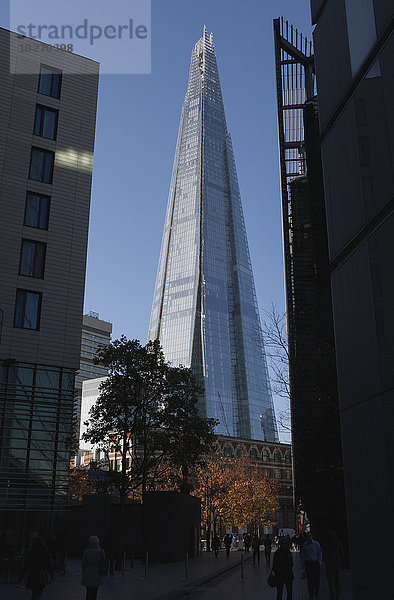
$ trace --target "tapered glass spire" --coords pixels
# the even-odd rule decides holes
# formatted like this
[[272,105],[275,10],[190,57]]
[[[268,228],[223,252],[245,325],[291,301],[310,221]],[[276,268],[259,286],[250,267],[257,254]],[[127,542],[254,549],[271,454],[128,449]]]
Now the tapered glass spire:
[[192,51],[188,87],[181,116],[151,316],[149,339],[160,339],[166,359],[173,364],[191,367],[204,391],[201,401],[201,412],[220,421],[216,432],[230,436],[277,441],[278,437],[244,222],[231,140],[227,129],[212,35],[204,28],[203,35]]

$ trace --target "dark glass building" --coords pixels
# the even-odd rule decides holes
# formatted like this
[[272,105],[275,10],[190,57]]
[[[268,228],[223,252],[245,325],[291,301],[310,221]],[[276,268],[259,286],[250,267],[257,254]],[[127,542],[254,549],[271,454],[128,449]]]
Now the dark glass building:
[[328,233],[329,261],[332,292],[346,496],[348,511],[350,555],[354,586],[354,600],[381,600],[393,597],[392,566],[392,541],[394,537],[394,253],[394,230],[393,161],[394,151],[393,4],[391,0],[311,0],[314,40],[323,171]]

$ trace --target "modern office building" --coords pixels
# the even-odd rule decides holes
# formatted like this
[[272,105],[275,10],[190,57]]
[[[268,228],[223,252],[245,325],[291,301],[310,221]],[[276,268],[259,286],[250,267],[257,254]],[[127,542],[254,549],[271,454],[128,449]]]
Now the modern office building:
[[[393,597],[392,572],[392,541],[394,534],[394,281],[393,273],[394,255],[394,190],[393,159],[394,154],[393,3],[389,0],[311,0],[317,82],[321,141],[336,349],[346,497],[348,509],[350,554],[355,600],[381,600]],[[365,551],[365,539],[372,551]]]
[[87,427],[83,424],[88,420],[91,408],[95,405],[100,394],[100,386],[106,379],[106,377],[101,377],[99,378],[87,380],[82,383],[81,406],[81,422],[79,444],[79,452],[76,461],[76,466],[84,465],[84,455],[92,453],[96,456],[97,448],[91,443],[83,440],[82,435],[87,431]]
[[77,439],[79,439],[80,426],[81,422],[81,409],[82,387],[83,381],[102,377],[107,375],[108,370],[100,364],[94,364],[96,353],[99,347],[109,345],[111,341],[112,323],[100,319],[98,313],[92,311],[87,314],[83,315],[81,344],[80,367],[75,379],[75,434]]
[[230,436],[277,441],[278,437],[247,241],[231,140],[227,129],[212,35],[204,26],[203,36],[196,44],[192,52],[188,87],[181,116],[150,323],[149,339],[160,339],[166,359],[173,364],[191,367],[204,391],[201,406],[201,414],[219,419],[218,433]]
[[0,311],[2,322],[0,345],[0,526],[3,547],[23,548],[31,537],[50,534],[56,511],[62,510],[66,500],[71,443],[75,374],[79,367],[83,303],[99,65],[95,62],[74,54],[57,50],[51,46],[0,29],[0,94],[1,100],[0,123],[0,200],[2,205],[0,227]]
[[82,382],[86,380],[106,376],[108,371],[105,367],[94,364],[94,360],[96,353],[100,346],[107,346],[111,343],[112,323],[100,319],[98,313],[91,312],[83,316],[82,327],[81,349],[80,368],[76,376],[76,388],[82,389]]
[[337,383],[337,377],[326,220],[316,90],[314,58],[312,43],[282,18],[274,20],[274,30],[281,185],[289,365],[290,398],[296,505],[302,514],[306,513],[316,538],[322,541],[329,529],[334,527],[347,549],[347,527]]

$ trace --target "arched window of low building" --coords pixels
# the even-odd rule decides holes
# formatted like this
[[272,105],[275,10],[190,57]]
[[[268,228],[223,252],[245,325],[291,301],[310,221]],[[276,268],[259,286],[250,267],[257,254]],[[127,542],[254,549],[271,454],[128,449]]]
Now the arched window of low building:
[[282,462],[282,455],[280,451],[279,450],[275,450],[274,455],[274,461],[277,462]]
[[290,452],[286,452],[285,455],[285,463],[287,464],[291,464],[291,456]]
[[262,458],[263,462],[269,462],[270,460],[270,454],[269,452],[265,447],[262,452]]
[[257,460],[258,456],[257,450],[255,448],[251,448],[249,452],[250,459],[254,461]]
[[236,451],[236,455],[239,459],[240,458],[245,454],[245,451],[243,447],[238,446]]

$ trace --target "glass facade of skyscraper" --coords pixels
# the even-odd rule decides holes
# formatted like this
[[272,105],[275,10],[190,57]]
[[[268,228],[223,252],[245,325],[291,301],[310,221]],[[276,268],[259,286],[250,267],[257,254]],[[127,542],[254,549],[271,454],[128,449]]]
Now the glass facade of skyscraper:
[[204,390],[200,408],[206,416],[219,419],[218,433],[232,436],[277,441],[278,437],[257,304],[231,140],[227,130],[212,35],[205,30],[192,51],[189,81],[180,122],[150,324],[149,339],[160,339],[166,359],[173,364],[191,367]]

